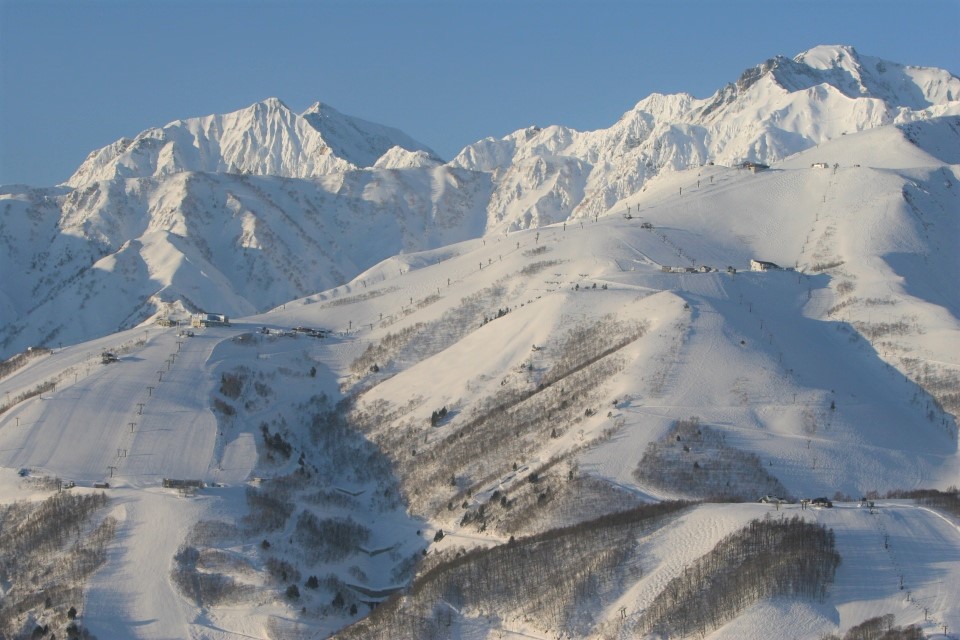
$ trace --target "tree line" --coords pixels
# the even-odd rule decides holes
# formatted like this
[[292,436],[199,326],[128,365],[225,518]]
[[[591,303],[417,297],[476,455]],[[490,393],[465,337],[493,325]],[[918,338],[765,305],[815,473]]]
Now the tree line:
[[769,474],[756,454],[739,450],[726,444],[724,435],[702,424],[697,416],[677,420],[661,440],[648,445],[633,475],[642,484],[696,498],[723,501],[755,500],[762,495],[788,496],[788,492],[779,480]]
[[89,632],[73,619],[77,616],[76,606],[82,606],[84,582],[106,561],[106,546],[114,536],[117,526],[116,520],[108,516],[97,522],[96,518],[107,505],[108,499],[103,492],[84,494],[64,491],[56,493],[39,503],[19,502],[0,506],[0,580],[4,593],[0,600],[0,638],[91,637]]
[[663,525],[666,520],[689,505],[681,501],[644,505],[577,524],[510,541],[495,547],[458,551],[433,565],[418,576],[405,594],[397,594],[375,609],[369,616],[338,634],[338,638],[386,639],[451,637],[451,627],[463,621],[461,610],[504,617],[509,614],[520,616],[545,628],[559,629],[578,636],[586,634],[595,623],[594,614],[618,595],[620,585],[639,576],[638,538]]
[[758,600],[774,596],[798,596],[823,600],[841,560],[835,549],[835,537],[832,530],[796,516],[788,519],[757,519],[720,541],[709,553],[695,561],[669,582],[642,614],[635,626],[637,633],[655,632],[664,635],[705,634],[719,627]]

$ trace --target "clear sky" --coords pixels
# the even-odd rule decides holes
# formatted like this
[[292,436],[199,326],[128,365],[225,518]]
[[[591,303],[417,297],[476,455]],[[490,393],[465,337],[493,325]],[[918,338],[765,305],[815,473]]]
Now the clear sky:
[[92,150],[125,136],[178,119],[236,110],[273,95],[298,112],[319,100],[345,113],[398,128],[450,159],[465,145],[488,136],[500,137],[525,126],[561,124],[584,130],[607,127],[648,93],[685,91],[702,98],[736,79],[742,71],[778,54],[791,56],[819,44],[851,44],[861,53],[907,64],[942,67],[960,75],[960,0],[655,0],[342,0],[338,1],[112,0],[0,0],[0,184],[52,185],[65,180]]

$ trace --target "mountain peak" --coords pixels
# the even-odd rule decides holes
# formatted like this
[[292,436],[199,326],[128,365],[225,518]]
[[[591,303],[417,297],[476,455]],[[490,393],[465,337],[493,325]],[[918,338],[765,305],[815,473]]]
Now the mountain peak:
[[[521,129],[500,140],[484,139],[464,149],[452,163],[459,167],[492,173],[500,191],[491,201],[490,219],[520,221],[543,220],[539,212],[550,210],[574,217],[599,215],[664,170],[679,170],[708,163],[734,165],[747,160],[767,165],[839,136],[894,123],[907,122],[960,113],[960,81],[942,69],[910,67],[861,54],[850,45],[821,45],[792,57],[777,55],[745,70],[737,79],[703,100],[684,93],[668,94],[653,93],[638,102],[611,127],[588,132],[547,128],[540,133]],[[529,161],[538,157],[549,159],[551,171]],[[580,164],[557,162],[558,157],[577,160]],[[554,213],[553,221],[564,216]]]
[[343,118],[344,114],[328,104],[317,100],[299,115],[307,120],[320,119]]
[[763,79],[768,78],[779,88],[791,93],[805,91],[819,85],[829,86],[851,99],[864,98],[882,100],[893,114],[900,109],[920,110],[956,101],[960,95],[960,80],[945,70],[925,67],[912,67],[870,56],[862,55],[851,45],[818,45],[791,58],[778,55],[744,71],[737,80],[715,94],[711,105],[705,109],[705,115],[722,105],[733,102]]
[[395,146],[412,151],[424,151],[432,155],[428,148],[395,129],[345,115],[328,105],[316,101],[303,115],[296,114],[278,97],[270,97],[231,113],[179,120],[140,133],[133,139],[123,139],[91,153],[66,184],[75,187],[95,181],[160,176],[183,172],[238,173],[303,178],[372,166],[382,155]]
[[[731,92],[728,84],[727,93],[742,93],[765,77],[770,77],[783,88],[789,91],[806,89],[810,83],[849,84],[849,80],[840,76],[845,75],[859,80],[861,67],[860,56],[851,45],[818,45],[795,56],[791,59],[783,55],[777,55],[753,67],[746,69],[732,86],[736,90]],[[869,93],[857,83],[859,94]],[[817,72],[832,72],[829,76]]]
[[290,108],[280,99],[276,97],[269,97],[251,105],[250,109],[266,108],[268,110],[273,111],[278,110],[291,112]]
[[336,155],[360,167],[372,167],[377,160],[395,146],[411,152],[424,151],[430,155],[435,156],[432,150],[409,137],[400,130],[344,114],[329,105],[318,101],[309,107],[301,116],[309,125],[320,134]]
[[301,114],[301,115],[305,117],[310,114],[318,114],[327,116],[331,115],[342,116],[341,112],[340,112],[330,105],[321,101],[316,101]]
[[853,46],[847,45],[818,45],[795,56],[794,61],[805,65],[811,68],[824,70],[832,68],[856,68],[860,66],[860,56]]

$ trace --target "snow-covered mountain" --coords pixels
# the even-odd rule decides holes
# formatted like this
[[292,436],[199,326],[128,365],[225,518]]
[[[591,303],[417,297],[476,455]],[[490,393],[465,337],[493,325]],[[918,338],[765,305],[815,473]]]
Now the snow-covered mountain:
[[[489,209],[489,224],[516,228],[601,214],[619,200],[639,190],[645,181],[665,170],[674,171],[710,163],[731,166],[747,161],[769,164],[839,136],[879,126],[960,113],[960,78],[940,69],[909,67],[860,54],[849,46],[819,46],[790,59],[778,56],[744,72],[739,79],[702,100],[688,94],[652,95],[643,99],[610,128],[582,133],[562,126],[525,128],[498,140],[488,138],[465,148],[451,163],[464,168],[494,173],[497,188]],[[577,162],[577,171],[571,172],[569,162]]]
[[429,149],[398,130],[342,114],[328,105],[317,102],[299,116],[277,98],[270,98],[237,112],[175,121],[161,128],[149,129],[131,139],[123,138],[106,147],[92,152],[65,184],[77,188],[95,182],[123,178],[164,177],[183,172],[202,172],[263,175],[296,178],[314,177],[373,165],[382,156],[394,147],[436,158]]
[[[273,99],[236,113],[178,122],[95,152],[65,186],[0,189],[0,356],[21,352],[0,364],[0,637],[245,638],[649,638],[767,639],[775,628],[803,638],[868,637],[861,624],[907,637],[942,635],[960,626],[960,453],[957,420],[960,410],[960,121],[957,78],[944,71],[906,67],[837,47],[818,47],[793,59],[773,58],[708,98],[650,95],[608,129],[530,128],[470,146],[448,164],[397,132],[316,106],[300,117]],[[201,310],[231,315],[231,325],[179,330],[151,320]],[[833,509],[795,501],[820,496],[837,500]]]
[[[406,172],[386,169],[344,171],[309,180],[223,173],[181,172],[162,178],[130,178],[97,182],[71,190],[8,189],[0,201],[0,236],[6,247],[0,258],[0,268],[6,275],[0,296],[0,353],[7,354],[35,345],[68,344],[140,324],[155,314],[181,316],[201,310],[237,316],[258,312],[345,282],[377,262],[395,254],[423,250],[482,235],[484,210],[491,189],[486,175],[441,165]],[[395,147],[385,155],[399,158]]]
[[486,139],[470,145],[448,164],[397,130],[347,116],[319,102],[299,116],[274,97],[230,114],[180,120],[94,151],[63,186],[44,189],[13,187],[0,191],[0,240],[9,248],[0,258],[5,276],[0,284],[0,357],[31,346],[69,343],[132,326],[158,314],[205,309],[235,315],[262,311],[343,282],[393,254],[440,247],[450,242],[615,212],[614,204],[640,191],[657,175],[710,164],[733,166],[745,160],[769,164],[842,135],[890,124],[907,124],[960,113],[960,80],[946,71],[904,66],[859,54],[850,47],[824,45],[790,59],[779,56],[743,73],[740,79],[702,100],[686,94],[648,96],[607,129],[582,133],[559,125],[522,129],[500,140]]
[[[0,369],[0,553],[5,569],[0,632],[23,636],[46,624],[61,638],[73,605],[85,630],[109,638],[343,638],[512,637],[766,639],[774,628],[808,639],[847,633],[872,618],[882,629],[915,625],[929,637],[960,625],[960,515],[887,494],[936,487],[957,504],[960,361],[960,256],[960,117],[946,116],[842,135],[756,172],[717,164],[660,173],[603,215],[474,238],[380,261],[344,283],[193,335],[151,324],[49,352],[33,350]],[[93,482],[110,482],[109,501],[63,531],[61,545],[28,545],[43,527],[39,499],[56,497],[54,524],[71,517],[66,496],[94,496]],[[364,170],[317,180],[329,192],[399,192],[423,170]],[[297,202],[277,196],[297,180],[248,176],[226,184],[241,199],[256,185],[286,209]],[[456,177],[490,175],[435,166],[430,191],[464,192]],[[150,250],[132,244],[104,260],[104,271],[122,276],[121,262],[179,241],[170,235]],[[174,228],[186,238],[221,218],[192,209]],[[759,530],[772,549],[756,538],[744,557],[730,541]],[[791,545],[776,532],[798,520],[810,527]],[[97,219],[104,237],[138,216]],[[818,563],[827,568],[813,585],[797,577]],[[834,498],[834,508],[803,506],[796,498]],[[213,174],[185,173],[180,179],[213,183]],[[44,233],[41,209],[23,212]],[[751,272],[751,259],[784,266]],[[208,248],[218,260],[230,254],[227,243]],[[56,476],[78,486],[55,494]],[[202,260],[200,247],[171,254]],[[483,221],[485,192],[470,219]],[[698,603],[670,610],[668,599]],[[710,501],[679,507],[674,498]],[[764,494],[790,501],[759,503]]]

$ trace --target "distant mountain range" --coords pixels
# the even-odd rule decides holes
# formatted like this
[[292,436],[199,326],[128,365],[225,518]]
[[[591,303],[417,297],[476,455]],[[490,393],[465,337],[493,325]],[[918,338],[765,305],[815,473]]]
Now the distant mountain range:
[[6,274],[0,287],[0,357],[33,345],[71,343],[136,325],[155,315],[204,309],[244,316],[343,283],[385,258],[489,234],[606,214],[659,173],[707,164],[734,165],[747,160],[769,164],[842,135],[889,124],[901,124],[960,114],[960,79],[944,70],[906,66],[863,55],[846,46],[820,46],[792,58],[776,57],[744,72],[739,79],[702,100],[686,94],[648,96],[608,128],[584,133],[560,125],[522,129],[503,138],[478,140],[446,164],[426,147],[397,130],[345,115],[319,102],[298,116],[275,97],[229,114],[179,120],[92,152],[65,184],[50,188],[7,187],[0,190],[0,269]]

